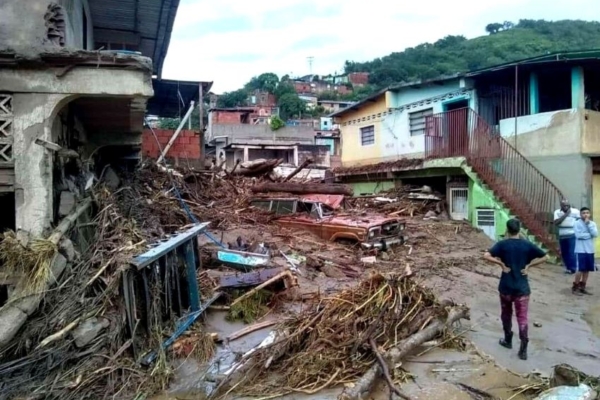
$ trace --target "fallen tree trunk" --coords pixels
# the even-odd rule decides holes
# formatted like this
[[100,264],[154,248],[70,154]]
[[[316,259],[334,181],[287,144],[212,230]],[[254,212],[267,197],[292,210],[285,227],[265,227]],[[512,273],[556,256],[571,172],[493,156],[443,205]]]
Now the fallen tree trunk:
[[314,183],[308,184],[300,183],[282,182],[280,183],[266,183],[261,185],[255,186],[251,188],[252,192],[257,193],[272,193],[283,192],[297,194],[328,194],[353,196],[353,190],[350,186],[339,184],[326,184]]
[[248,176],[257,176],[265,174],[270,172],[279,165],[283,163],[283,159],[277,159],[273,160],[269,160],[257,166],[252,166],[252,168],[245,168],[241,166],[236,170],[231,173],[235,175]]
[[313,161],[312,159],[307,159],[300,165],[281,182],[286,182],[290,180],[305,168],[310,165]]
[[[424,343],[434,339],[439,335],[448,327],[458,320],[469,318],[469,310],[464,307],[458,307],[451,310],[446,320],[439,319],[426,328],[402,341],[394,348],[388,351],[383,357],[390,360],[391,364],[397,364],[412,351]],[[376,363],[360,378],[352,388],[347,388],[338,396],[338,400],[359,400],[365,398],[367,394],[371,391],[377,379],[381,376],[382,372],[380,364]]]

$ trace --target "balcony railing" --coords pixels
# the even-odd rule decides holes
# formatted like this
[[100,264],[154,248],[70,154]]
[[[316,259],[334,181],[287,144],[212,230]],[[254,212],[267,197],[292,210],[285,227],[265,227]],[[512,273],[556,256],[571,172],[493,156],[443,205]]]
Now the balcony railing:
[[558,253],[553,220],[553,213],[563,196],[560,190],[480,116],[471,109],[465,108],[437,114],[427,117],[426,124],[425,153],[427,158],[465,157],[470,166],[507,206],[539,240],[553,252]]

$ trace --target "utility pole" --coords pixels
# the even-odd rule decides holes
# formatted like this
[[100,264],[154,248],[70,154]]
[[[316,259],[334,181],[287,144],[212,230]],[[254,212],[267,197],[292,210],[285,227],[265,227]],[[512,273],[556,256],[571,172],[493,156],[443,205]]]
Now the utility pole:
[[312,77],[313,71],[312,69],[314,58],[313,56],[311,56],[307,57],[307,59],[309,64],[309,68],[310,74]]
[[[205,156],[204,152],[205,142],[205,137],[203,115],[203,109],[204,104],[203,99],[204,95],[203,90],[203,84],[201,81],[199,84],[199,99],[198,103],[199,117],[199,129],[200,133],[199,137],[200,155],[200,168],[204,168]],[[191,122],[191,117],[190,120]]]

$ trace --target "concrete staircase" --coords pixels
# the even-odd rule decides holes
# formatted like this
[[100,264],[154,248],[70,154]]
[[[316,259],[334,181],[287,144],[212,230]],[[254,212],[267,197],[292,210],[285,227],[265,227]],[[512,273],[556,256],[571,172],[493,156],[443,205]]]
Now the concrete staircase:
[[[506,211],[506,219],[515,218],[523,220],[511,210],[509,205],[505,203],[502,199],[497,196],[493,189],[484,182],[468,163],[464,162],[461,168],[471,180],[479,185],[484,189],[489,192],[497,206],[496,209],[501,209]],[[551,261],[556,262],[557,259],[558,249],[549,247],[544,243],[523,224],[521,231],[522,236],[526,237],[530,241],[539,247],[550,255]]]
[[446,112],[427,117],[426,124],[425,153],[427,158],[464,157],[467,165],[463,168],[468,175],[480,182],[493,193],[499,204],[510,211],[511,215],[519,219],[526,228],[526,235],[552,254],[560,254],[553,221],[553,213],[563,196],[559,189],[507,141],[500,136],[487,122],[471,109],[466,108]]

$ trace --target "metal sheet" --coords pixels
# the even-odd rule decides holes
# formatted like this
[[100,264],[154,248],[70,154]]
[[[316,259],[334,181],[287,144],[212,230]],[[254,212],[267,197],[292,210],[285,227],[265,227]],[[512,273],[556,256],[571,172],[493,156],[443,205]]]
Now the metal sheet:
[[146,267],[163,256],[170,252],[183,243],[196,237],[208,227],[209,223],[200,223],[193,226],[187,230],[171,238],[145,253],[134,258],[130,263],[140,269]]

